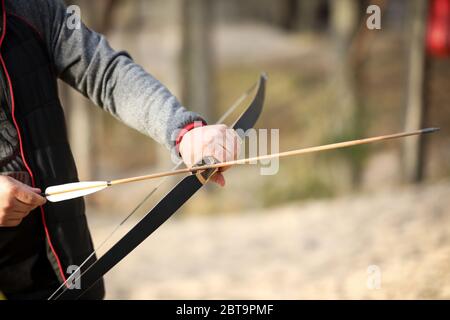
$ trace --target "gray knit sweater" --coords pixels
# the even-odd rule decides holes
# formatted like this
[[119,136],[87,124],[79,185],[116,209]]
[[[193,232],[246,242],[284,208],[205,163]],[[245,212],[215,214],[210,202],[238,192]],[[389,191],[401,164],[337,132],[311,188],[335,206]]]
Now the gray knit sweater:
[[201,119],[197,114],[187,111],[168,90],[156,79],[133,61],[126,52],[113,50],[109,45],[105,37],[91,30],[82,23],[80,28],[73,28],[74,17],[72,12],[68,12],[66,7],[62,0],[6,0],[7,13],[19,16],[30,24],[41,34],[58,77],[90,99],[97,105],[104,109],[128,125],[149,136],[169,148],[174,147],[174,138],[179,129],[190,123]]

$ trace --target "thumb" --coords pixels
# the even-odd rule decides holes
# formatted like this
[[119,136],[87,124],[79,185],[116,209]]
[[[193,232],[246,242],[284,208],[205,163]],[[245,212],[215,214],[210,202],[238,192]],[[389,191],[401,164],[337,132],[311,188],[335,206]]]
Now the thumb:
[[42,192],[40,188],[30,188],[31,190],[32,191],[39,194]]

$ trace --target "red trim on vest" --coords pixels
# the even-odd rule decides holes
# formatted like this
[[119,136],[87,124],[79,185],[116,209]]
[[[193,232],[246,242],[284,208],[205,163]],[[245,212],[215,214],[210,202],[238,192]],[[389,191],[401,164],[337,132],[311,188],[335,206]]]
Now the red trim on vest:
[[5,7],[4,0],[2,0],[2,16],[3,21],[2,26],[2,33],[0,39],[0,47],[3,42],[6,32],[6,12]]
[[[23,149],[23,145],[21,136],[20,129],[16,120],[15,115],[15,106],[13,90],[12,86],[12,82],[6,67],[2,54],[0,52],[0,61],[6,76],[11,97],[12,111],[11,113],[13,122],[17,131],[20,149],[22,159],[25,167],[30,175],[33,187],[35,187],[35,181],[34,176],[25,158]],[[66,282],[66,278],[59,258],[52,244],[50,236],[46,222],[43,206],[40,206],[41,215],[44,228],[48,244],[56,260],[60,274],[64,282]],[[4,4],[4,0],[2,0],[3,16],[3,26],[2,35],[0,39],[0,45],[1,45],[5,36],[6,26],[6,12]]]
[[[35,181],[34,176],[25,158],[23,148],[22,140],[19,127],[14,114],[15,110],[15,106],[12,88],[12,83],[7,70],[5,63],[1,54],[0,55],[0,60],[2,65],[5,72],[5,75],[7,79],[10,92],[11,96],[12,110],[12,119],[17,131],[19,141],[21,156],[24,164],[31,178],[32,186],[35,187]],[[48,229],[46,222],[43,206],[40,206],[41,215],[44,228],[48,244],[56,260],[60,274],[64,282],[66,282],[66,278],[59,258],[53,246]]]

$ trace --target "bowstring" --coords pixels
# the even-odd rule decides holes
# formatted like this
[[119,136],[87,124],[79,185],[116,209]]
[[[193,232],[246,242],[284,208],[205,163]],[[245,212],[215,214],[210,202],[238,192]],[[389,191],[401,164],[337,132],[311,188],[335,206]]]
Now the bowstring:
[[[156,192],[168,179],[170,177],[165,177],[137,204],[134,208],[108,235],[93,251],[81,264],[51,295],[47,300],[51,300],[56,294],[59,291],[64,287],[67,287],[55,298],[58,298],[69,288],[67,283],[79,280],[85,272],[91,268],[96,262],[90,266],[87,270],[80,274],[81,268],[114,236],[117,232]],[[258,85],[259,81],[257,81],[235,101],[219,119],[215,124],[220,124],[224,122],[235,110],[251,93]],[[183,161],[181,160],[169,171],[173,171],[177,169],[182,165]],[[79,276],[75,279],[73,279],[77,275]]]

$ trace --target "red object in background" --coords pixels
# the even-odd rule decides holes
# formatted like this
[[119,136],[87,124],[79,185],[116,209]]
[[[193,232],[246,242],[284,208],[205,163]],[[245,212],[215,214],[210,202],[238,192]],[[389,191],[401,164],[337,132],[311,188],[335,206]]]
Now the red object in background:
[[427,35],[426,39],[427,43],[427,50],[430,55],[438,57],[446,57],[450,56],[450,0],[431,0],[428,20]]

